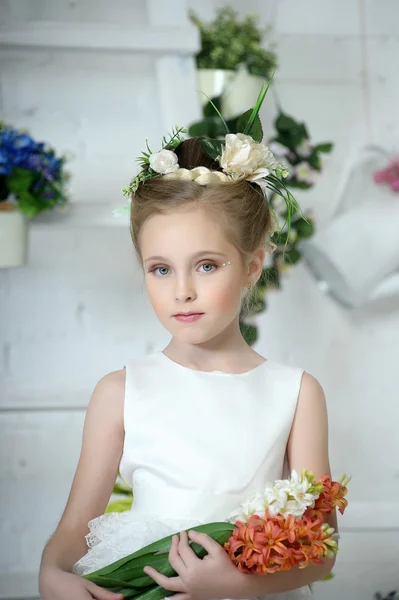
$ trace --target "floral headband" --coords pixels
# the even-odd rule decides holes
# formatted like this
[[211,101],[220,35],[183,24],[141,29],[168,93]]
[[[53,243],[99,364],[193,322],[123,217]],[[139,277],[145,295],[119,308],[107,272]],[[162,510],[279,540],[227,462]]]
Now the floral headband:
[[143,152],[137,160],[141,167],[141,172],[121,191],[131,199],[137,192],[138,187],[150,179],[161,176],[170,179],[190,180],[200,185],[207,185],[220,182],[231,183],[244,180],[258,185],[261,189],[260,194],[267,201],[277,223],[277,217],[267,197],[267,189],[285,199],[287,210],[286,222],[290,231],[291,214],[301,210],[294,197],[282,181],[290,173],[285,165],[280,165],[269,148],[262,143],[263,129],[259,116],[259,112],[271,82],[263,85],[254,108],[247,111],[237,119],[234,133],[230,131],[223,117],[213,102],[209,100],[222,122],[226,130],[225,139],[212,139],[208,138],[200,140],[203,152],[211,159],[218,162],[222,170],[211,170],[203,166],[188,169],[179,167],[177,154],[173,151],[185,140],[182,134],[188,132],[185,128],[176,126],[169,139],[163,138],[161,151],[153,153],[147,144],[147,152]]

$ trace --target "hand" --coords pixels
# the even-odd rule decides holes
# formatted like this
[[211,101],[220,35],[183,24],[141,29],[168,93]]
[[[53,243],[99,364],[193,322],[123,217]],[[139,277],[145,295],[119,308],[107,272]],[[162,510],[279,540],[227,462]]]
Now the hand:
[[[149,576],[160,586],[166,590],[176,592],[173,596],[173,600],[206,600],[212,598],[234,598],[237,592],[236,583],[238,579],[239,571],[231,561],[222,546],[205,533],[193,531],[188,532],[182,531],[179,535],[173,536],[169,557],[169,562],[179,576],[173,577],[167,577],[161,574],[152,567],[146,566],[143,571]],[[189,545],[189,538],[204,548],[209,553],[202,559],[198,558]]]
[[124,596],[121,594],[117,594],[100,587],[93,583],[84,579],[77,575],[62,570],[58,568],[54,568],[40,574],[40,592],[42,600],[92,600],[93,598],[97,600],[123,600]]

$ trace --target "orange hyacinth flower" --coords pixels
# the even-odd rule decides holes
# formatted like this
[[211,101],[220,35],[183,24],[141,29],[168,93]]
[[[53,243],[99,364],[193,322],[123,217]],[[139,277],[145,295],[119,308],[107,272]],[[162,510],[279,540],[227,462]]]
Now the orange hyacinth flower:
[[316,480],[324,485],[324,490],[316,501],[315,503],[314,510],[324,513],[331,513],[336,506],[343,515],[348,503],[348,502],[344,496],[347,494],[347,487],[336,481],[332,481],[328,475],[325,475]]
[[267,512],[267,518],[261,518],[256,515],[251,516],[247,523],[237,521],[237,526],[225,547],[231,559],[241,572],[271,573],[280,570],[282,565],[289,559],[290,550],[288,546],[289,541],[295,542],[294,518],[288,519],[280,515],[272,518]]

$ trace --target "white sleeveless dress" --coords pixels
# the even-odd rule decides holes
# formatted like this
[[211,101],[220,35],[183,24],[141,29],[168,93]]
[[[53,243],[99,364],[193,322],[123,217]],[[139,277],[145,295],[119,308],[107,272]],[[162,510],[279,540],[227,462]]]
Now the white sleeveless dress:
[[[119,470],[124,481],[133,487],[134,499],[131,510],[120,513],[108,513],[90,521],[87,539],[89,550],[73,567],[73,573],[84,575],[103,567],[163,537],[200,524],[225,520],[252,491],[262,491],[267,483],[287,475],[286,448],[296,408],[303,370],[268,361],[245,373],[234,374],[217,371],[205,372],[187,368],[173,361],[161,351],[128,361],[126,365],[126,382],[124,415],[125,439]],[[306,600],[312,596],[307,586],[293,591],[264,596],[269,600]]]

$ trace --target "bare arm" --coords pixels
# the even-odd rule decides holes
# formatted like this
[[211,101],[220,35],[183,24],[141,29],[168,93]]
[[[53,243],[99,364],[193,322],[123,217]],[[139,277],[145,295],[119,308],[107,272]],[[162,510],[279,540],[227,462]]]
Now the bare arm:
[[123,416],[123,409],[125,382],[125,371],[121,370],[108,374],[98,382],[89,404],[86,415],[80,456],[65,509],[56,530],[43,551],[39,581],[52,569],[60,569],[71,573],[74,563],[86,553],[87,549],[84,537],[88,530],[88,521],[103,514],[111,495],[118,472],[119,462],[122,454],[124,437]]
[[[331,476],[328,452],[328,424],[326,404],[324,392],[318,381],[307,373],[304,373],[295,416],[288,443],[287,451],[290,470],[295,469],[299,474],[304,469],[311,470],[317,477],[327,474]],[[325,563],[321,565],[311,565],[304,569],[294,568],[269,575],[255,575],[239,574],[243,585],[241,593],[245,593],[246,597],[277,593],[292,590],[309,584],[327,576],[334,566],[335,559],[325,559]],[[337,521],[335,510],[326,520],[337,532]]]

